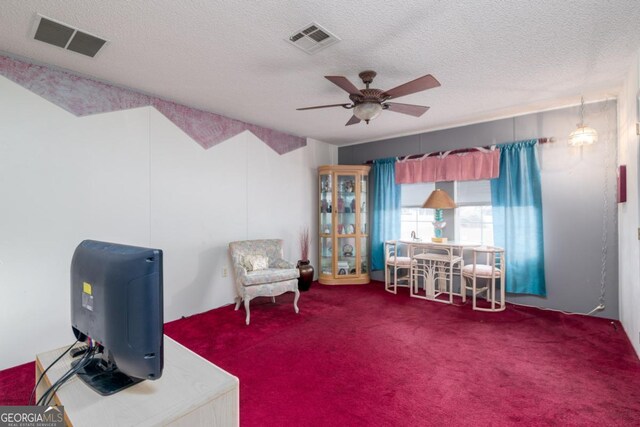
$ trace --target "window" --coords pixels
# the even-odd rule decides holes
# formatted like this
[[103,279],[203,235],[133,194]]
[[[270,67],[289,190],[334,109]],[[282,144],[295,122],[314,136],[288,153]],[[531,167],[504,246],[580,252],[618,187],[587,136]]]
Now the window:
[[486,245],[493,245],[493,233],[492,214],[491,205],[486,206],[462,206],[458,208],[457,217],[457,235],[456,240],[464,242],[474,242]]
[[421,206],[435,188],[434,183],[419,183],[415,184],[402,184],[401,204],[402,208],[401,221],[401,239],[411,239],[411,233],[415,232],[416,236],[425,240],[434,235],[433,225],[434,213],[432,209],[422,209]]
[[[455,211],[455,224],[448,224],[448,227],[455,227],[455,240],[465,242],[472,242],[487,245],[493,245],[493,223],[491,203],[491,192],[489,179],[488,180],[472,181],[455,182],[455,200],[458,207]],[[435,183],[420,183],[416,184],[403,184],[401,203],[402,208],[401,221],[401,239],[411,239],[411,233],[415,232],[416,236],[424,240],[429,240],[434,234],[433,222],[434,218],[434,210],[420,208],[424,202],[436,187]]]
[[493,245],[493,223],[491,203],[491,192],[489,180],[481,180],[479,181],[472,181],[456,182],[456,203],[458,207],[455,214],[456,240],[467,242],[479,243],[485,245]]
[[434,233],[433,223],[434,218],[432,210],[419,208],[420,207],[402,207],[401,226],[401,239],[410,239],[413,231],[417,237],[428,240]]

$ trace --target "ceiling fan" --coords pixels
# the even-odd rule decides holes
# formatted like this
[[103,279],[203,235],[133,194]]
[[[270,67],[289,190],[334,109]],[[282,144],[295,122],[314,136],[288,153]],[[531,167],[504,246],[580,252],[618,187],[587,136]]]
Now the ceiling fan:
[[391,102],[386,101],[440,86],[439,82],[430,74],[418,78],[386,91],[369,87],[377,73],[368,69],[358,74],[367,88],[359,89],[344,76],[325,76],[325,78],[349,93],[350,103],[335,104],[301,108],[296,110],[305,110],[336,107],[342,107],[346,109],[353,109],[353,115],[345,126],[356,124],[363,120],[368,124],[370,120],[378,117],[383,110],[387,110],[418,117],[424,114],[430,107],[424,106]]

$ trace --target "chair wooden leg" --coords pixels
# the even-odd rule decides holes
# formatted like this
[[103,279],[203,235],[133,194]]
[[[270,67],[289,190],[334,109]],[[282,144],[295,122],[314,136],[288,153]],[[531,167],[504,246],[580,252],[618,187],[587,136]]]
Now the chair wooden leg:
[[235,311],[237,311],[239,309],[240,305],[242,302],[242,298],[240,297],[236,297],[235,300]]
[[409,268],[408,278],[409,286],[410,296],[413,296],[415,292],[414,289],[414,267],[413,263],[412,263]]
[[250,323],[250,307],[249,309],[250,300],[249,298],[245,298],[244,303],[246,314],[246,325],[249,325]]
[[295,293],[294,302],[294,309],[296,313],[299,313],[299,309],[297,304],[300,294],[299,290],[297,289],[293,292]]
[[492,278],[491,289],[491,309],[494,310],[495,310],[495,304],[496,300],[495,295],[495,278],[496,277]]
[[385,264],[385,290],[389,292],[390,292],[389,287],[389,269],[388,265]]
[[[446,284],[448,280],[448,282],[449,301],[452,305],[453,301],[453,292],[454,294],[453,285],[453,267],[450,263],[448,267],[444,266],[445,276],[445,290],[446,292]],[[447,270],[448,272],[448,279],[447,276]]]
[[394,284],[395,282],[395,274],[393,278],[391,276],[391,268],[387,265],[385,263],[385,290],[391,293],[396,293]]
[[276,301],[275,296],[272,296],[271,299],[272,299],[272,303],[275,303]]
[[466,301],[466,278],[461,274],[460,278],[460,282],[462,298],[463,303],[467,302]]
[[397,266],[394,266],[393,286],[393,293],[396,294],[397,294],[397,286],[398,270]]
[[476,308],[476,294],[477,290],[476,283],[476,279],[475,274],[474,277],[472,279],[472,309],[475,310]]

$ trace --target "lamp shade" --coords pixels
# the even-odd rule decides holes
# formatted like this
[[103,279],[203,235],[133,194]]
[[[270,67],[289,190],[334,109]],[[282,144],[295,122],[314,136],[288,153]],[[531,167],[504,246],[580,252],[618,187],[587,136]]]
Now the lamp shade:
[[596,130],[584,124],[584,112],[585,108],[584,103],[584,99],[585,98],[581,97],[580,114],[580,123],[577,125],[577,129],[572,132],[568,138],[568,142],[570,146],[578,147],[584,145],[588,145],[592,144],[597,141],[598,135]]
[[598,137],[597,131],[594,129],[585,125],[579,125],[579,127],[570,134],[568,141],[569,145],[574,146],[590,145],[597,141]]
[[456,204],[446,192],[439,189],[435,189],[430,195],[427,199],[422,206],[422,208],[443,209],[451,209],[456,208]]

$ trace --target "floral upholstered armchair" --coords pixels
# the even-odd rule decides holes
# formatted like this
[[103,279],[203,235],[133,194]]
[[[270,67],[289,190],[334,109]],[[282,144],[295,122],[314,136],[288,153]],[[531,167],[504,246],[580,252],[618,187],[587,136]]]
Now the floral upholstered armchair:
[[250,312],[249,305],[251,299],[261,296],[271,296],[275,303],[275,297],[286,292],[295,292],[294,307],[295,313],[299,312],[297,304],[299,297],[298,283],[299,271],[293,264],[283,259],[283,241],[279,239],[237,241],[229,243],[229,248],[234,270],[237,296],[235,310],[239,309],[240,303],[244,301],[246,316],[246,325],[250,324]]

